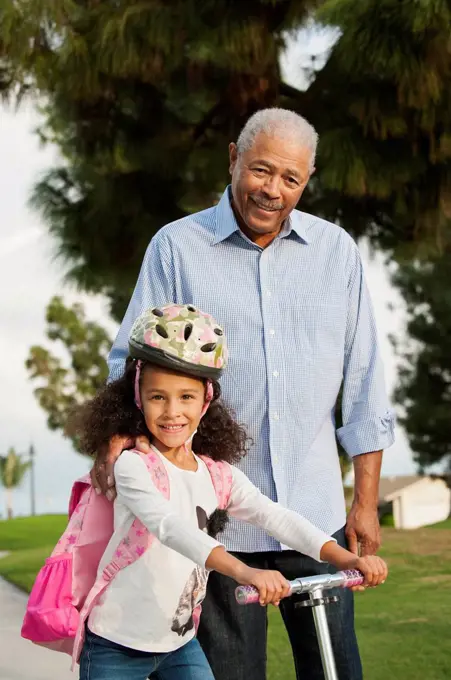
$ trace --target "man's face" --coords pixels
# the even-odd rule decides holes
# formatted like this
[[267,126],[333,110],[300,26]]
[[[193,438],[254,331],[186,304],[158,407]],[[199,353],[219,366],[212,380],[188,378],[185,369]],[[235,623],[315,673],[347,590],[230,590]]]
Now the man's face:
[[296,206],[311,175],[311,151],[293,141],[260,133],[256,138],[252,148],[238,156],[235,143],[229,145],[230,162],[230,170],[232,177],[232,204],[241,229],[252,241],[263,247],[269,244],[281,230],[284,221]]

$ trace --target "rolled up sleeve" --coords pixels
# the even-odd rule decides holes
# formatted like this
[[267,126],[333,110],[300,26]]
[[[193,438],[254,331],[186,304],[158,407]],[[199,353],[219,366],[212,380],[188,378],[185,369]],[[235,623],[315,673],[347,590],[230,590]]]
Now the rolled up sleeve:
[[386,391],[383,369],[372,304],[365,281],[361,259],[357,247],[353,243],[351,255],[349,259],[348,300],[342,407],[342,417],[343,425],[337,431],[337,437],[341,445],[350,456],[381,450],[391,446],[394,440],[395,415],[390,405]]

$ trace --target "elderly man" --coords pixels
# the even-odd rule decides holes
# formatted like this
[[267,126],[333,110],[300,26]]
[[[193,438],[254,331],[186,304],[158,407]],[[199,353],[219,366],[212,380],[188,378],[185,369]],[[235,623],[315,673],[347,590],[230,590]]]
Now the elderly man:
[[[148,247],[134,293],[110,356],[111,379],[121,376],[127,352],[127,335],[134,320],[146,308],[171,301],[194,304],[214,315],[227,331],[230,349],[230,367],[222,381],[223,397],[234,409],[240,422],[245,423],[255,444],[240,466],[264,494],[301,514],[355,552],[374,553],[380,544],[377,504],[382,450],[393,443],[393,416],[387,400],[372,308],[365,283],[358,249],[347,233],[337,226],[295,209],[314,169],[317,136],[311,125],[297,114],[281,109],[266,109],[250,117],[237,141],[229,146],[231,183],[215,206],[161,228]],[[266,610],[258,606],[240,607],[234,603],[234,584],[229,578],[212,573],[198,634],[217,680],[263,680],[266,676]],[[292,551],[254,527],[231,521],[222,536],[223,544],[251,566],[278,569],[288,578],[323,572],[327,567]],[[290,597],[279,605],[293,650],[297,677],[308,680],[324,678],[310,609],[296,609]],[[330,626],[340,680],[360,680],[362,671],[354,630],[352,593],[344,591],[338,604],[330,606]],[[353,459],[355,478],[354,500],[347,519],[335,437]],[[335,430],[334,407],[343,380],[342,428]],[[111,443],[107,459],[109,467],[120,452],[122,442]]]

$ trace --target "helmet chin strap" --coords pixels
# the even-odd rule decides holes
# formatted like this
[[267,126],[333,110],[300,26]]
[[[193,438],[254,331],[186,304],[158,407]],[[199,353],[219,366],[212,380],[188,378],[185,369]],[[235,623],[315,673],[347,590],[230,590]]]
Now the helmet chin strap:
[[[135,403],[139,410],[143,411],[140,395],[140,377],[143,364],[142,360],[137,360],[136,365],[134,387],[134,397]],[[213,385],[211,380],[207,379],[206,384],[205,399],[200,418],[204,416],[209,407],[214,395]],[[183,445],[184,450],[189,453],[188,445],[189,445],[197,432],[197,428]]]
[[143,363],[141,360],[137,360],[136,363],[135,375],[134,388],[134,397],[135,403],[138,409],[142,411],[142,405],[140,395],[140,379],[141,371]]
[[201,414],[200,419],[204,416],[208,409],[212,400],[214,395],[213,385],[211,381],[212,380],[207,379],[206,384],[205,400],[203,408]]

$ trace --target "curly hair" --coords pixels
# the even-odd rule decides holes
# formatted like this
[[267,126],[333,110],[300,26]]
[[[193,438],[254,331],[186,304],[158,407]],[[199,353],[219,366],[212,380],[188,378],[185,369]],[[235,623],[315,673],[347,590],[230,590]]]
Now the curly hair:
[[[128,436],[132,438],[143,435],[151,440],[152,436],[147,427],[143,414],[134,402],[134,387],[136,368],[136,362],[129,357],[126,362],[125,372],[121,378],[106,385],[98,391],[95,397],[78,408],[74,413],[68,425],[67,431],[77,439],[78,446],[82,452],[93,455],[105,447],[114,436]],[[193,440],[193,450],[197,453],[209,456],[214,460],[232,463],[238,462],[246,453],[249,446],[250,440],[243,426],[237,423],[232,412],[221,400],[221,390],[218,381],[213,381],[213,398],[209,408],[200,422]]]

